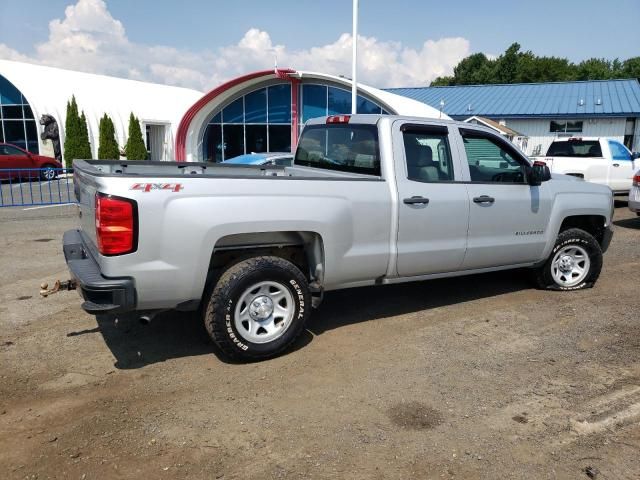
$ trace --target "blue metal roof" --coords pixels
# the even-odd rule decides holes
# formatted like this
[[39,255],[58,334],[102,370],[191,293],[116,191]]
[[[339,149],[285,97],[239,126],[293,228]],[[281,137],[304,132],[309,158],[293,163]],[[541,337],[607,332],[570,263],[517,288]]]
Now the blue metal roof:
[[456,119],[477,115],[496,118],[543,117],[640,116],[640,83],[635,79],[621,80],[584,81],[543,83],[458,86],[440,87],[398,88],[387,89],[389,92],[417,100],[440,110],[440,102],[445,101],[443,112]]

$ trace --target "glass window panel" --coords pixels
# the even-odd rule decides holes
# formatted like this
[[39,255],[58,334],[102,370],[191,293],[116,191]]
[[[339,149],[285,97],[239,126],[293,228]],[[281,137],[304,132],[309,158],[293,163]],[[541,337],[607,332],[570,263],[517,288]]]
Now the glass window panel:
[[10,143],[20,146],[24,148],[25,144],[24,121],[4,121],[5,142]]
[[24,118],[29,119],[33,119],[34,117],[31,107],[28,105],[24,105],[23,108],[24,114]]
[[210,123],[222,123],[222,114],[220,110],[209,122]]
[[343,114],[347,114],[351,113],[351,92],[333,87],[328,87],[328,111],[327,115]]
[[245,153],[244,144],[244,125],[237,125],[225,124],[223,129],[224,147],[224,159],[226,160]]
[[268,92],[268,119],[269,123],[291,123],[291,86],[288,84],[282,84],[269,87]]
[[383,109],[382,110],[382,114],[384,115],[388,115],[391,114],[387,111]]
[[10,82],[4,77],[0,74],[0,103],[5,104],[19,104],[23,103],[22,96],[17,88]]
[[245,123],[266,123],[267,119],[266,89],[261,89],[250,93],[245,96]]
[[357,105],[357,114],[381,114],[381,108],[377,105],[371,101],[360,96],[358,96]]
[[22,119],[23,115],[22,106],[2,106],[2,114],[5,120],[8,119]]
[[27,136],[27,140],[37,140],[38,136],[38,131],[37,126],[35,121],[25,121],[25,127]]
[[288,125],[269,125],[269,151],[274,152],[287,152],[291,151],[291,127]]
[[246,149],[247,153],[258,153],[267,151],[267,125],[245,125],[246,137]]
[[578,133],[582,132],[583,128],[583,122],[581,121],[572,121],[574,122],[569,121],[566,125],[566,132],[573,133]]
[[565,132],[566,128],[566,124],[565,122],[561,122],[551,121],[550,124],[550,132]]
[[1,121],[0,123],[0,143],[3,143],[4,141],[4,137],[2,127]]
[[450,181],[454,180],[453,167],[447,138],[447,134],[421,132],[405,131],[403,135],[405,148],[405,154],[407,165],[408,179],[423,182],[431,182]]
[[610,139],[609,144],[612,155],[613,160],[633,161],[632,160],[631,154],[624,145],[616,141],[611,141]]
[[319,85],[303,85],[302,93],[303,110],[302,121],[303,123],[312,118],[319,117],[327,115],[327,87]]
[[224,123],[243,123],[244,119],[243,110],[243,98],[241,97],[226,107],[223,111],[222,118]]
[[27,143],[27,150],[32,153],[37,154],[39,154],[39,145],[38,141],[28,140]]
[[489,138],[473,137],[469,137],[463,136],[463,140],[470,172],[472,182],[497,183],[524,183],[526,178],[523,165],[514,158],[509,151]]
[[207,162],[213,162],[217,163],[222,161],[222,127],[219,125],[207,125],[203,139],[203,160]]

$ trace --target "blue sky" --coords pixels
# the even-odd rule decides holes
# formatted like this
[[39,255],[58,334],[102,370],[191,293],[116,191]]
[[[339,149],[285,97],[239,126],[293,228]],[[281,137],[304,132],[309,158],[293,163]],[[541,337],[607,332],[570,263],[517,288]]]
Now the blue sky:
[[[264,67],[263,57],[281,56],[284,62],[300,61],[303,68],[327,69],[340,74],[345,67],[342,52],[350,40],[339,36],[351,31],[351,1],[345,0],[205,1],[91,0],[0,0],[0,56],[118,75],[202,88],[235,74],[240,68],[255,69]],[[360,0],[360,35],[369,39],[362,48],[371,50],[371,63],[381,65],[365,69],[364,78],[380,82],[386,78],[381,71],[385,64],[405,72],[396,76],[395,81],[421,84],[448,70],[465,54],[481,51],[490,54],[499,54],[514,41],[538,54],[561,56],[576,61],[591,57],[624,58],[640,55],[640,0],[529,1],[521,2],[494,0],[474,1]],[[86,55],[91,48],[103,49],[96,52],[117,61],[122,56],[121,67],[111,67]],[[148,58],[157,68],[142,64],[136,68],[125,44],[140,50],[137,60]],[[161,57],[143,53],[143,49],[157,50],[166,46],[166,64]],[[69,5],[79,7],[73,20],[65,17],[65,9]],[[122,32],[111,38],[113,28],[109,22],[121,24]],[[318,68],[314,68],[315,49],[323,49]],[[60,19],[61,27],[53,33],[49,24],[54,19]],[[56,55],[55,47],[65,49],[74,43],[65,55]],[[429,70],[421,77],[410,72],[418,68]],[[233,65],[234,54],[242,57],[239,65]],[[203,66],[197,66],[197,56],[202,58]],[[170,67],[182,69],[169,74]],[[436,42],[425,47],[425,41]]]

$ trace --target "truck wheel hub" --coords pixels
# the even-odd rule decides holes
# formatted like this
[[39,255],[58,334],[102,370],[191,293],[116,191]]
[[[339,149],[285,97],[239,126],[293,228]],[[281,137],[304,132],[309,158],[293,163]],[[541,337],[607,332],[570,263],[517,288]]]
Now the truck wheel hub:
[[257,321],[265,320],[272,316],[274,309],[274,305],[272,299],[269,297],[264,295],[254,298],[250,305],[249,311],[251,318]]
[[560,270],[565,273],[571,272],[573,270],[575,263],[574,258],[569,255],[565,255],[561,257],[559,265]]

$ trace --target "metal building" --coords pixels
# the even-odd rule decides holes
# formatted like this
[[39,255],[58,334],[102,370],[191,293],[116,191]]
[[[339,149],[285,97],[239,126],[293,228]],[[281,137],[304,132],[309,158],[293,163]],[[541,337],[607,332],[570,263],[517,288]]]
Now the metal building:
[[622,142],[631,150],[640,150],[640,83],[635,79],[621,80],[585,81],[544,83],[410,88],[393,88],[388,91],[417,100],[440,110],[457,120],[464,120],[474,116],[487,118],[522,134],[527,137],[526,153],[530,155],[546,152],[549,145],[555,138],[562,136],[601,136],[614,138]]

